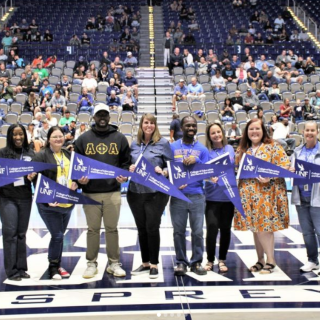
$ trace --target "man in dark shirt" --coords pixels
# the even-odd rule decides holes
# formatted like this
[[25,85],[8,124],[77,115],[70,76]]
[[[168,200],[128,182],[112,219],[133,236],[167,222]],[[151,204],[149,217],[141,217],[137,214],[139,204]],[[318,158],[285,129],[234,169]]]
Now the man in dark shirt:
[[251,66],[247,71],[247,75],[249,84],[251,85],[252,82],[257,82],[259,80],[260,76],[259,70],[255,67],[255,63],[253,62],[251,62],[250,65]]
[[231,83],[229,82],[237,83],[238,81],[237,79],[235,70],[231,68],[231,64],[229,63],[227,63],[224,69],[223,69],[221,74],[224,79],[225,79],[226,83]]
[[22,92],[26,92],[28,95],[31,91],[32,87],[32,83],[31,79],[26,77],[26,73],[24,71],[21,75],[21,80],[20,80],[16,89],[18,89],[18,87],[20,87]]
[[134,77],[133,76],[131,71],[128,71],[124,80],[125,90],[129,90],[131,89],[134,93],[136,99],[138,99],[138,82],[136,78]]
[[184,67],[183,61],[183,57],[180,53],[180,49],[175,47],[173,55],[172,53],[170,57],[169,70],[169,74],[172,75],[172,71],[174,67]]
[[268,71],[267,73],[268,74],[264,76],[263,80],[266,87],[273,87],[271,86],[275,83],[278,84],[278,82],[277,78],[273,76],[273,72],[272,71]]
[[104,51],[103,54],[102,58],[100,63],[102,67],[103,64],[110,65],[111,61],[108,56],[108,52],[106,51]]
[[74,120],[72,120],[69,125],[65,125],[62,129],[64,133],[65,139],[65,141],[64,146],[68,146],[72,144],[75,137],[76,123],[76,121]]
[[173,114],[172,119],[173,119],[170,125],[170,142],[176,141],[179,139],[181,139],[183,134],[181,128],[181,123],[178,114]]

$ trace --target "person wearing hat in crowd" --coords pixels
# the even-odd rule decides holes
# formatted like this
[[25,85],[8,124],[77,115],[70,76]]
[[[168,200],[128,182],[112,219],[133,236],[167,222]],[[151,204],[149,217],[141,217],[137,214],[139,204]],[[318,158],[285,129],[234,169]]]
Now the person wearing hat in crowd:
[[63,83],[59,81],[58,83],[57,81],[54,91],[57,91],[55,90],[59,91],[60,95],[66,98],[65,94],[66,94],[65,90],[63,90],[62,84]]
[[49,128],[50,128],[49,123],[47,119],[41,120],[42,126],[39,131],[38,136],[39,140],[41,143],[41,148],[44,147],[47,141],[47,136]]
[[75,119],[71,114],[69,110],[66,110],[63,117],[60,118],[59,123],[59,127],[64,127],[66,125],[70,124],[71,121],[75,121]]
[[80,126],[77,130],[76,128],[75,139],[76,141],[81,135],[89,130],[86,123],[85,122],[81,122],[80,125]]
[[175,86],[172,101],[172,111],[173,113],[176,109],[176,104],[178,101],[185,100],[187,99],[188,89],[186,85],[185,87],[185,80],[181,78],[179,81],[179,83]]
[[52,97],[53,93],[53,89],[50,85],[49,87],[49,83],[48,79],[44,79],[43,82],[43,84],[40,90],[40,96],[45,96],[45,95],[48,91]]
[[315,108],[310,104],[310,100],[309,97],[306,97],[304,101],[304,116],[305,120],[316,120],[318,119],[317,114],[317,112]]
[[[83,208],[86,216],[88,228],[87,237],[87,246],[86,259],[88,260],[86,269],[83,275],[84,279],[93,278],[98,272],[98,255],[100,248],[100,242],[101,222],[103,221],[105,228],[105,237],[108,260],[107,272],[117,277],[122,277],[126,276],[126,271],[121,268],[120,257],[118,229],[117,229],[120,213],[121,198],[120,185],[128,179],[120,175],[113,179],[89,179],[85,176],[78,180],[84,195],[103,204],[98,206],[84,205]],[[118,131],[118,127],[110,124],[109,106],[99,102],[95,107],[93,115],[94,125],[92,129],[82,134],[75,142],[75,152],[95,160],[123,169],[128,170],[131,163],[130,149],[126,137]]]
[[248,88],[246,94],[243,98],[243,103],[244,108],[246,111],[247,112],[251,110],[255,110],[259,107],[260,103],[259,98],[255,95],[252,92],[250,88]]
[[64,146],[68,147],[69,146],[74,142],[76,130],[76,120],[71,120],[69,124],[68,124],[63,127],[62,126],[62,130],[64,134],[65,142],[64,141]]
[[137,60],[134,56],[133,58],[132,52],[128,51],[130,52],[127,52],[127,56],[125,60],[124,59],[124,63],[125,67],[136,67],[138,62],[137,61]]

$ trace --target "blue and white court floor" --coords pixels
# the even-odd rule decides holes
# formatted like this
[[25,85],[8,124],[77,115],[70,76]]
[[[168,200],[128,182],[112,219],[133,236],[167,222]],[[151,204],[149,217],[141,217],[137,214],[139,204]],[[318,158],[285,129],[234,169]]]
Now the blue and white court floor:
[[[86,249],[86,222],[81,206],[76,207],[65,235],[65,243],[62,264],[72,275],[69,279],[58,281],[48,279],[47,268],[47,255],[50,236],[36,210],[33,208],[27,237],[28,257],[28,266],[31,279],[15,282],[6,279],[3,265],[2,232],[0,229],[0,319],[26,318],[33,319],[77,318],[98,319],[111,319],[115,318],[132,319],[247,319],[319,319],[320,313],[320,277],[317,271],[302,274],[298,268],[307,261],[304,243],[294,207],[290,208],[291,224],[289,229],[276,233],[275,251],[277,266],[274,273],[267,275],[252,273],[247,268],[256,262],[252,233],[232,231],[232,241],[227,261],[229,272],[220,275],[217,266],[205,276],[198,276],[190,272],[184,277],[177,277],[173,275],[174,260],[173,233],[170,220],[170,214],[167,209],[163,216],[161,228],[161,249],[158,279],[150,280],[147,274],[140,276],[131,276],[130,271],[138,267],[141,263],[137,233],[131,213],[123,196],[119,228],[122,266],[127,272],[126,278],[117,278],[106,273],[107,259],[105,250],[104,229],[101,229],[101,247],[98,259],[98,274],[92,279],[87,280],[81,277],[86,267],[85,253]],[[188,229],[186,236],[189,253],[191,244],[190,229]]]

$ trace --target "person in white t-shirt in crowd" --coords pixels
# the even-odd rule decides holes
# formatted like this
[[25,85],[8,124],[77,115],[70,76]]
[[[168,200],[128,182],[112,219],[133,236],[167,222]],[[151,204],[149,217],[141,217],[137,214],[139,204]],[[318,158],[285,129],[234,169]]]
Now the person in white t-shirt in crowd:
[[302,29],[298,36],[298,39],[302,41],[307,41],[309,40],[309,36],[306,31],[305,29]]
[[211,85],[214,92],[218,92],[225,91],[226,89],[226,83],[224,79],[221,75],[221,73],[219,69],[218,70],[217,68],[216,73],[211,79]]
[[183,54],[184,68],[190,67],[194,67],[195,65],[193,60],[193,56],[189,51],[188,49],[184,49]]
[[294,150],[296,142],[295,139],[290,137],[290,133],[289,122],[287,118],[281,117],[280,117],[278,122],[270,126],[271,134],[273,131],[273,139],[279,142],[286,151],[287,152],[291,152]]
[[282,29],[283,25],[284,27],[285,22],[282,17],[280,13],[277,18],[274,21],[275,29],[276,31],[280,29]]
[[88,91],[94,95],[96,91],[97,86],[98,86],[97,82],[92,75],[92,73],[88,71],[86,72],[86,76],[82,83],[82,87],[86,87]]

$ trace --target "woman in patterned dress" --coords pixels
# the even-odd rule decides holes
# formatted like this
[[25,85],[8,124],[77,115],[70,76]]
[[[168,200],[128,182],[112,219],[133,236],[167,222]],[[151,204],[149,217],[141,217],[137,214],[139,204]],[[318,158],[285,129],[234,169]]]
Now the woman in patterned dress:
[[[253,232],[256,251],[258,258],[257,263],[250,268],[250,272],[259,272],[263,274],[267,274],[272,273],[276,265],[274,254],[274,232],[288,228],[289,224],[289,220],[288,201],[286,191],[286,187],[284,178],[261,178],[239,179],[239,189],[241,200],[246,216],[244,219],[236,209],[234,223],[235,230],[250,230]],[[238,149],[236,153],[235,162],[237,166],[245,153],[256,157],[282,167],[288,169],[290,162],[282,146],[270,138],[263,124],[260,119],[253,119],[248,122],[246,127]],[[265,253],[267,259],[265,260]]]

